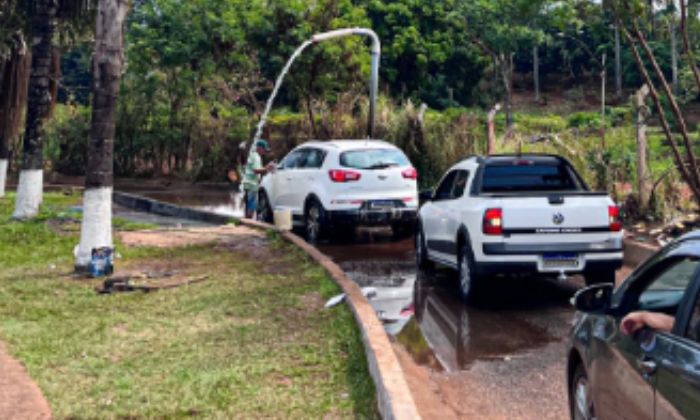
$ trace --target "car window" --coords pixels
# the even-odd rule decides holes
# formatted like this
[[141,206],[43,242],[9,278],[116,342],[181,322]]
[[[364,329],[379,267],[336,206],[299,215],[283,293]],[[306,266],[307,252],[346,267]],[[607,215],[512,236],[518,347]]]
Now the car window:
[[452,193],[455,183],[455,179],[459,171],[452,171],[447,174],[443,180],[437,188],[433,198],[435,201],[451,199]]
[[528,160],[517,160],[510,163],[502,163],[490,164],[485,167],[481,191],[487,193],[511,192],[571,191],[578,191],[582,189],[573,172],[565,162],[547,163]]
[[367,149],[347,151],[340,154],[340,164],[345,167],[367,170],[378,169],[384,169],[389,167],[400,166],[398,167],[410,166],[410,162],[406,156],[400,150],[392,148],[380,148],[378,149]]
[[303,165],[302,167],[306,169],[316,169],[321,168],[326,155],[325,151],[318,149],[308,149],[308,151],[305,155]]
[[468,179],[469,175],[469,171],[459,170],[456,175],[451,194],[451,199],[455,199],[459,198],[463,196]]
[[657,272],[654,278],[642,292],[639,297],[637,305],[637,309],[648,310],[655,310],[669,312],[673,313],[681,301],[686,289],[694,277],[696,271],[700,262],[699,258],[691,257],[682,257],[673,261],[667,266],[659,272]]
[[307,153],[308,149],[300,149],[292,152],[286,156],[282,163],[283,169],[290,169],[299,168],[303,165],[305,161],[305,157]]

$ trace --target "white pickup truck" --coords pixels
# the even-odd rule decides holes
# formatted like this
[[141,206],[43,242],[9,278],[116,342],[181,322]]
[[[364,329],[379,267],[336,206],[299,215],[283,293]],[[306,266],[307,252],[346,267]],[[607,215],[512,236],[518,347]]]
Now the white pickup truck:
[[552,155],[526,154],[520,155],[494,155],[486,157],[475,156],[467,158],[449,169],[432,195],[419,211],[416,235],[416,262],[422,269],[436,262],[459,270],[460,289],[465,300],[471,298],[477,283],[489,275],[508,274],[533,274],[561,276],[572,274],[584,274],[587,283],[614,282],[615,272],[622,264],[622,228],[618,208],[606,193],[591,192],[569,162],[561,157]]

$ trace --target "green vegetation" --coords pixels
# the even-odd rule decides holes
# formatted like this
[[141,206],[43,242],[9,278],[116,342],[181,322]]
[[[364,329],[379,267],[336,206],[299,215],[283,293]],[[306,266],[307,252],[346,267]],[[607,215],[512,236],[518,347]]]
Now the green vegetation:
[[268,418],[377,417],[374,387],[367,370],[363,347],[350,312],[345,307],[323,310],[323,300],[339,291],[323,272],[294,249],[273,240],[270,258],[275,267],[263,267],[249,254],[213,244],[174,249],[133,249],[119,246],[124,259],[117,260],[117,267],[147,270],[169,264],[188,275],[209,275],[207,281],[189,286],[146,294],[138,292],[99,296],[94,290],[97,281],[78,280],[71,276],[71,250],[79,238],[72,232],[55,233],[55,227],[67,205],[74,204],[78,197],[46,194],[43,215],[31,222],[17,223],[9,219],[11,199],[0,199],[0,339],[7,342],[11,353],[23,361],[46,395],[56,418],[174,418],[196,416],[211,418]]

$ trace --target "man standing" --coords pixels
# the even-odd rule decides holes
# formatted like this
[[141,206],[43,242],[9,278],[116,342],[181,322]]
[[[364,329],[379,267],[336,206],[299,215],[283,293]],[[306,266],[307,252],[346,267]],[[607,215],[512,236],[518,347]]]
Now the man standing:
[[257,202],[259,185],[261,176],[269,172],[274,168],[273,164],[269,164],[264,167],[262,163],[262,156],[269,152],[270,148],[268,143],[265,139],[260,139],[254,144],[255,149],[249,154],[247,162],[245,166],[242,185],[245,193],[245,218],[254,218],[257,210]]

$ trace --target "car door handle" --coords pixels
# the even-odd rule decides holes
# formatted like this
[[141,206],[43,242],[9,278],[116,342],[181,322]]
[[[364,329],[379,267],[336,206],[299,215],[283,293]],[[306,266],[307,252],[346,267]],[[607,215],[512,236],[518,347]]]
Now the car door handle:
[[292,179],[292,177],[286,177],[287,182],[288,181],[291,181]]
[[656,371],[658,366],[656,361],[651,359],[637,359],[637,365],[641,372],[646,376],[653,375]]

